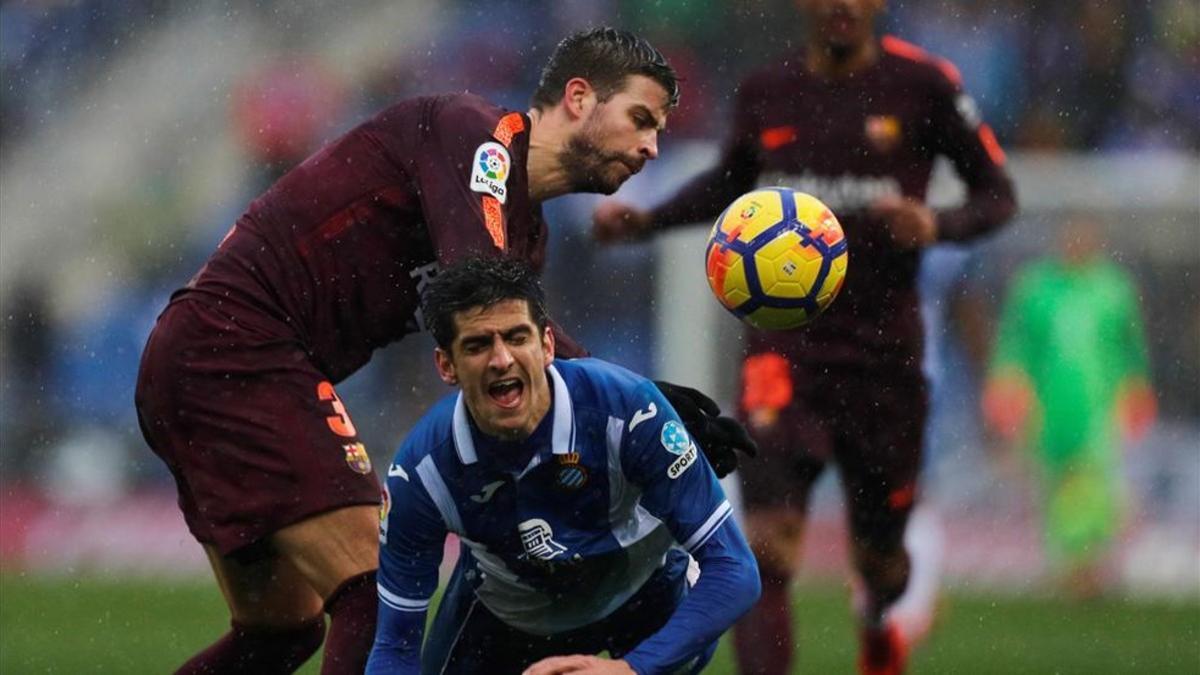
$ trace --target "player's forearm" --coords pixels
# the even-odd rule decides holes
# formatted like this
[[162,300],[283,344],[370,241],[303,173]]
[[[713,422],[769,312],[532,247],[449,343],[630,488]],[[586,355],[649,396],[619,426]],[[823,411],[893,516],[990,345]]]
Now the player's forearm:
[[735,198],[752,188],[756,177],[753,167],[742,166],[736,162],[723,162],[690,180],[668,200],[651,211],[653,228],[661,229],[711,220]]
[[698,655],[754,605],[762,590],[756,563],[743,536],[732,521],[727,521],[713,535],[706,544],[696,551],[701,570],[700,578],[664,626],[622,658],[640,675],[670,672]]
[[426,616],[426,611],[415,612],[399,611],[380,602],[375,640],[365,671],[367,675],[378,675],[402,673],[418,674],[420,669],[420,653]]
[[997,171],[994,176],[985,182],[970,188],[966,202],[959,207],[940,211],[937,215],[937,225],[938,239],[942,241],[964,241],[989,233],[1003,226],[1016,212],[1017,204],[1014,186],[1009,176],[1001,171]]

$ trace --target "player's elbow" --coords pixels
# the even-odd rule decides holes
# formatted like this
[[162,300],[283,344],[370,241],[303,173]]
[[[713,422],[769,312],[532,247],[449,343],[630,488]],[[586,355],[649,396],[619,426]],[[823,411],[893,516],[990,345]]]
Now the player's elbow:
[[737,593],[733,595],[738,605],[737,614],[740,617],[750,610],[757,602],[761,595],[762,589],[761,578],[756,560],[752,556],[739,564],[739,588]]

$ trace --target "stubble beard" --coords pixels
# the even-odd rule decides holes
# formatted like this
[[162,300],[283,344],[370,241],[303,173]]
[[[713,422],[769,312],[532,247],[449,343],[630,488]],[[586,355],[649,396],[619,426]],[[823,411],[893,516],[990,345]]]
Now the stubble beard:
[[570,137],[566,146],[560,153],[560,162],[567,174],[572,192],[600,193],[606,195],[611,195],[618,189],[623,181],[613,177],[608,170],[614,161],[623,161],[621,154],[604,152],[593,139],[586,129]]

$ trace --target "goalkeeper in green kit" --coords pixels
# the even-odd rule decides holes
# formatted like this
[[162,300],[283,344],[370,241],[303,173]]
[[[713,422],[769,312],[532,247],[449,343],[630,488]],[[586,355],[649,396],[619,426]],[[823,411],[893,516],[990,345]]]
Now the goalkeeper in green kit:
[[1025,433],[1044,478],[1046,543],[1052,561],[1064,569],[1069,590],[1079,597],[1093,596],[1102,590],[1102,571],[1106,555],[1122,523],[1123,501],[1120,453],[1121,431],[1128,442],[1141,437],[1155,418],[1156,404],[1147,376],[1147,358],[1136,288],[1125,271],[1100,255],[1100,242],[1094,222],[1077,217],[1063,229],[1061,258],[1032,263],[1018,274],[1005,302],[983,401],[984,419],[991,429],[1010,441]]

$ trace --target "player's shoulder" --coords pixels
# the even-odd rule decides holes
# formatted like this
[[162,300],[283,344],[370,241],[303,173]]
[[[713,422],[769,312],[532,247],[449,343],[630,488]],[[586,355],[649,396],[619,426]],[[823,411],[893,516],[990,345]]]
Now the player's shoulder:
[[445,396],[432,406],[416,423],[405,438],[395,455],[394,463],[411,468],[417,466],[428,456],[434,456],[452,446],[453,440],[453,417],[458,395],[454,393]]
[[435,132],[475,136],[480,137],[489,135],[508,147],[513,137],[527,129],[527,122],[524,114],[506,109],[475,94],[467,93],[457,93],[433,97],[432,103],[433,109],[431,119]]
[[612,415],[620,417],[633,407],[637,407],[648,391],[657,390],[649,379],[616,364],[595,358],[579,358],[555,361],[555,367],[562,377],[576,407],[586,407],[600,409]]
[[768,91],[775,87],[787,82],[804,73],[802,51],[789,51],[747,72],[741,79],[738,86],[739,90],[742,94]]
[[891,34],[880,37],[881,58],[893,76],[917,84],[922,84],[943,91],[956,91],[962,89],[962,77],[958,69],[950,60],[928,51],[920,46]]

